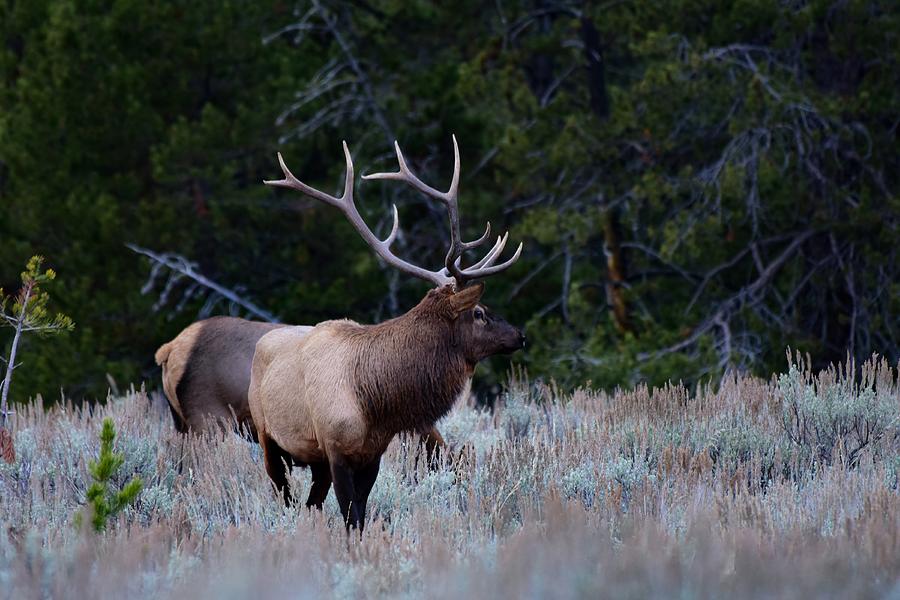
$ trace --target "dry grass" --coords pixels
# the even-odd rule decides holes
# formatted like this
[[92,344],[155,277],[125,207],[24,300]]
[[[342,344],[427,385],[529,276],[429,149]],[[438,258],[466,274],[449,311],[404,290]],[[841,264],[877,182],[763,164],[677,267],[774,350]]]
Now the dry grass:
[[[136,392],[89,411],[65,407],[22,409],[15,419],[17,462],[0,468],[0,587],[6,597],[256,597],[334,595],[341,597],[665,597],[900,597],[900,399],[896,372],[883,361],[844,371],[833,370],[814,377],[801,363],[772,381],[738,377],[692,394],[679,387],[611,393],[565,392],[514,378],[504,401],[493,414],[459,405],[440,427],[459,458],[429,474],[400,440],[390,447],[370,502],[373,516],[362,540],[345,537],[332,494],[323,514],[283,508],[270,488],[256,447],[233,434],[181,439],[157,400]],[[103,416],[113,417],[120,435],[117,446],[127,457],[122,480],[139,473],[146,485],[138,505],[101,537],[76,531],[71,523],[88,486],[87,461],[98,453],[97,435]],[[303,499],[309,484],[308,472],[294,469],[292,486]]]

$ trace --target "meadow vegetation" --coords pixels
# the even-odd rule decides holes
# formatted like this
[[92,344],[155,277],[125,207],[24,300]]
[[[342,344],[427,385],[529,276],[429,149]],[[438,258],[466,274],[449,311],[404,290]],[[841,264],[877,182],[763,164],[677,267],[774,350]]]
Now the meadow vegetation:
[[[0,581],[6,597],[83,597],[308,597],[325,593],[339,597],[623,597],[888,597],[900,593],[900,400],[897,368],[879,358],[814,374],[799,355],[786,372],[766,380],[736,375],[692,392],[678,385],[604,392],[581,389],[569,393],[517,373],[492,411],[461,403],[438,425],[454,450],[433,473],[417,460],[408,440],[396,440],[388,450],[370,500],[371,518],[361,539],[346,535],[332,493],[322,513],[283,507],[264,471],[258,446],[232,434],[183,437],[174,431],[161,397],[134,390],[101,406],[76,407],[69,403],[22,406],[13,418],[17,455],[14,464],[0,464]],[[99,453],[98,434],[106,417],[117,424],[116,450],[124,460],[109,482],[117,490],[136,475],[145,483],[139,498],[99,535],[72,525],[91,484],[89,466]],[[290,482],[299,500],[308,492],[309,472],[294,468]]]

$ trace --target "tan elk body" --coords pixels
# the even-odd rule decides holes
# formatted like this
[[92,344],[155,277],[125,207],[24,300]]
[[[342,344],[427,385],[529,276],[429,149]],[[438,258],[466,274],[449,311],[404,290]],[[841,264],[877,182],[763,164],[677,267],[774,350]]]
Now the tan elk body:
[[[477,285],[457,294],[446,288],[432,290],[420,304],[404,316],[376,325],[363,325],[347,320],[330,321],[319,324],[308,334],[300,334],[285,328],[263,336],[257,346],[251,375],[250,408],[255,422],[279,448],[299,461],[306,463],[328,460],[328,445],[355,464],[367,464],[381,455],[396,432],[428,430],[469,387],[476,362],[497,343],[469,341],[474,354],[467,357],[462,346],[453,347],[453,330],[474,320],[471,315],[460,320],[460,313],[474,309],[483,288]],[[515,330],[503,342],[511,350],[519,348],[520,336]],[[486,308],[481,307],[482,314],[489,315]]]
[[457,397],[468,387],[477,362],[489,356],[516,351],[524,346],[524,334],[479,304],[484,284],[467,286],[467,282],[500,272],[516,262],[521,252],[521,244],[513,257],[502,264],[494,264],[503,250],[508,236],[499,237],[487,255],[471,267],[462,267],[462,253],[487,241],[491,227],[475,242],[464,242],[460,239],[457,194],[459,178],[459,154],[454,136],[454,176],[447,193],[430,188],[409,171],[398,145],[396,149],[401,171],[373,175],[363,178],[400,180],[445,204],[449,212],[451,245],[442,270],[429,271],[398,258],[389,250],[398,233],[399,217],[394,206],[394,226],[386,240],[379,240],[361,218],[353,199],[353,167],[348,148],[344,145],[347,168],[344,195],[338,199],[297,181],[278,155],[285,178],[268,184],[292,188],[340,209],[357,231],[386,263],[435,285],[415,307],[400,317],[375,325],[362,325],[349,320],[325,321],[301,336],[288,329],[273,330],[259,339],[252,364],[249,401],[269,477],[289,502],[286,467],[292,460],[311,466],[313,483],[306,506],[321,506],[332,483],[348,527],[363,527],[368,497],[378,473],[381,457],[394,435],[404,431],[424,431],[448,411]]
[[[251,363],[256,344],[263,335],[275,329],[287,327],[282,324],[251,321],[232,317],[214,317],[191,324],[172,340],[159,348],[154,357],[162,370],[163,387],[177,431],[201,430],[236,419],[238,425],[244,425],[255,432],[251,418],[247,394],[249,388]],[[291,328],[303,332],[311,330],[311,325]]]
[[[159,348],[155,356],[156,362],[162,369],[162,382],[176,429],[184,434],[187,430],[202,431],[234,422],[238,427],[245,427],[256,437],[256,428],[251,415],[248,398],[253,355],[258,341],[264,335],[276,329],[288,332],[295,337],[302,336],[312,330],[313,326],[295,326],[220,316],[207,319],[191,324],[172,340]],[[442,436],[435,427],[420,433],[430,465],[434,464],[435,451],[444,444]]]

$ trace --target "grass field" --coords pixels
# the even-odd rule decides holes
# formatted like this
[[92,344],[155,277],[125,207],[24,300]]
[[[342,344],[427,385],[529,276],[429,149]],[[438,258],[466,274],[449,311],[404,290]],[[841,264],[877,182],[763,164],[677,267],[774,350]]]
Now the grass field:
[[[323,513],[283,508],[268,483],[257,447],[233,434],[184,439],[175,433],[159,397],[135,391],[90,411],[65,406],[20,408],[14,420],[17,462],[0,465],[0,589],[5,598],[192,597],[358,597],[515,598],[900,597],[900,395],[896,369],[882,361],[812,375],[798,357],[788,371],[769,380],[735,377],[691,394],[680,386],[614,392],[567,391],[515,377],[493,413],[460,404],[440,425],[455,457],[430,473],[404,440],[391,445],[369,502],[371,516],[362,539],[346,537],[332,493]],[[126,456],[120,483],[138,473],[146,484],[139,501],[101,536],[77,530],[72,523],[90,481],[86,463],[98,454],[98,432],[104,416],[113,417],[119,434],[116,447]],[[310,475],[294,468],[292,485],[298,498],[305,499]]]

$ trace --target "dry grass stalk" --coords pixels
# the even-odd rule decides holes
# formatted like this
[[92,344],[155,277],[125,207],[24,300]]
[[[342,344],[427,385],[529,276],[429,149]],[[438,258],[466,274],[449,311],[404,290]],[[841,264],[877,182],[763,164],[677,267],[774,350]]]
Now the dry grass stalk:
[[[295,506],[285,509],[272,491],[255,446],[228,432],[182,438],[173,431],[162,400],[136,391],[91,410],[66,404],[46,409],[39,402],[17,410],[15,462],[0,467],[0,574],[9,595],[179,597],[335,595],[341,597],[421,596],[440,597],[555,597],[598,596],[867,597],[888,595],[900,588],[900,396],[896,370],[881,360],[815,374],[798,363],[784,376],[765,380],[735,376],[718,386],[691,393],[678,386],[607,393],[579,390],[569,394],[517,377],[493,414],[460,405],[440,425],[457,458],[431,473],[417,460],[408,440],[396,440],[389,448],[371,499],[373,518],[362,539],[347,539],[332,496],[322,514]],[[120,433],[117,450],[126,455],[123,477],[139,474],[147,485],[139,501],[105,535],[85,541],[69,522],[85,496],[88,460],[96,454],[96,434],[105,415],[113,418]],[[840,435],[791,437],[794,410],[808,424],[829,422]],[[856,435],[853,424],[867,422],[879,432],[848,461]],[[290,480],[296,499],[308,493],[309,474],[295,468]]]

